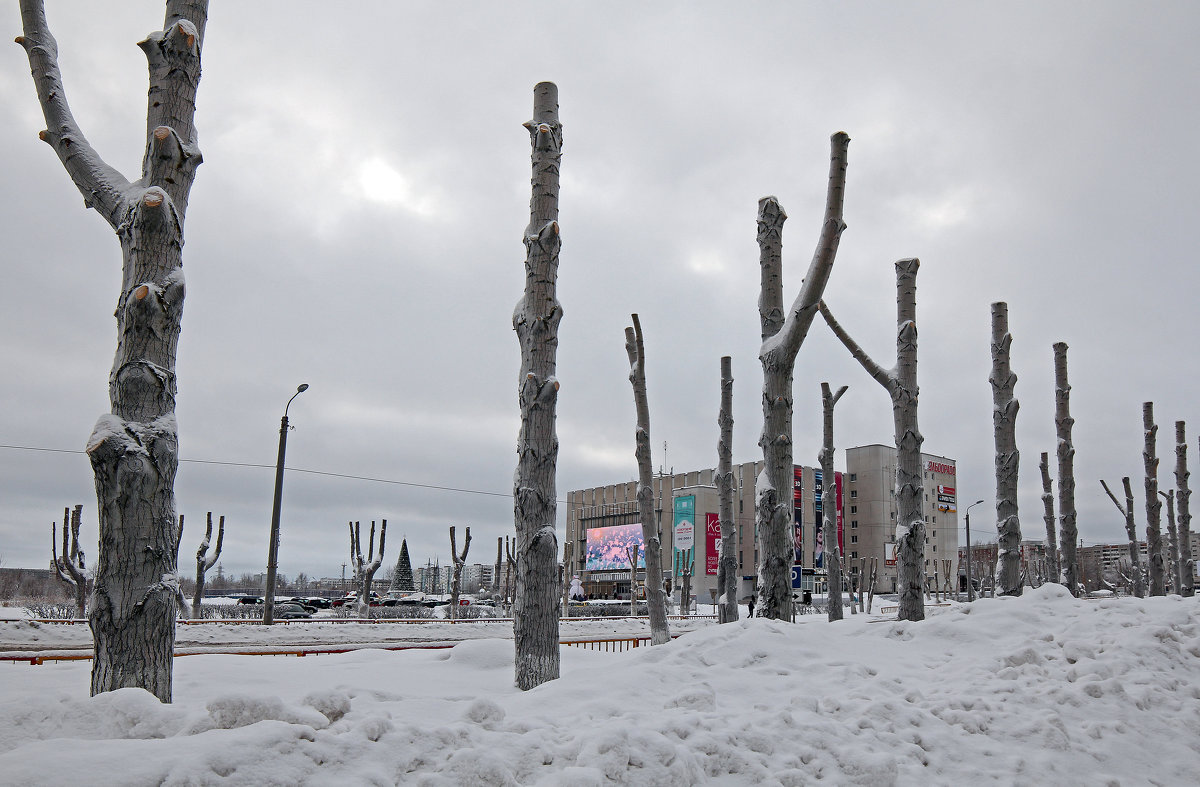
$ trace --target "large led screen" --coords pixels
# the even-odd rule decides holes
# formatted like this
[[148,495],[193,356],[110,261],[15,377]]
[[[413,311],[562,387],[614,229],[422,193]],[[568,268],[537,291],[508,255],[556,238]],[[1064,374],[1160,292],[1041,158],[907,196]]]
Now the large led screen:
[[629,570],[628,548],[638,545],[638,568],[644,568],[644,544],[641,523],[597,528],[588,528],[587,532],[585,567],[587,571]]

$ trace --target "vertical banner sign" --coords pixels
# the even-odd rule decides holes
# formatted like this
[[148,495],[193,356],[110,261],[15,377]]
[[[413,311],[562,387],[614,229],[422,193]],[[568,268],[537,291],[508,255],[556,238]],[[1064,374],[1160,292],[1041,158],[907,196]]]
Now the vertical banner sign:
[[956,491],[955,487],[941,486],[940,484],[937,488],[938,511],[946,513],[956,513]]
[[823,475],[821,470],[814,470],[814,507],[815,513],[814,536],[814,558],[813,565],[817,568],[823,568],[824,547],[823,488]]
[[718,574],[719,551],[721,532],[719,513],[706,513],[706,532],[705,541],[706,567],[705,574],[710,575]]
[[835,472],[835,494],[836,528],[838,548],[844,556],[845,552],[845,544],[843,532],[844,522],[843,516],[844,512],[843,505],[843,474],[839,472]]
[[799,566],[802,562],[803,551],[802,506],[802,468],[794,465],[793,490],[794,528],[794,564]]
[[677,552],[694,548],[695,538],[695,495],[675,497],[674,501],[673,514],[674,550]]

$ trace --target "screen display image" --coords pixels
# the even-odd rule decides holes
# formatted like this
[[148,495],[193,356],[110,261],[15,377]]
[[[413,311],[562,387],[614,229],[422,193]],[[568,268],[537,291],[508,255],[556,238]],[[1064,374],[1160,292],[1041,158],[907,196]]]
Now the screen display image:
[[638,550],[638,568],[644,568],[644,543],[641,524],[629,524],[599,528],[591,528],[587,530],[585,567],[587,571],[629,570],[629,558],[627,550],[637,544]]

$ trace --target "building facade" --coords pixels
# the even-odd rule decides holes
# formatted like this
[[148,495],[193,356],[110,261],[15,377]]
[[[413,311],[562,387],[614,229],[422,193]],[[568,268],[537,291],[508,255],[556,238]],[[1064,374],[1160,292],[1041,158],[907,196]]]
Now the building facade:
[[[865,446],[846,450],[847,472],[835,472],[831,484],[826,485],[819,468],[795,466],[793,496],[795,590],[823,589],[824,547],[820,523],[826,500],[836,511],[837,531],[848,572],[857,570],[861,558],[880,558],[880,587],[884,592],[894,589],[896,569],[888,551],[895,541],[895,449],[889,446]],[[567,496],[566,552],[571,575],[579,577],[589,598],[628,598],[631,593],[628,548],[642,541],[636,496],[637,481],[570,491]],[[698,471],[656,475],[652,481],[656,516],[662,545],[665,579],[673,590],[685,565],[693,570],[692,588],[697,601],[708,603],[715,597],[719,537],[719,499],[712,469]],[[953,459],[923,454],[926,477],[927,556],[952,559],[957,549],[957,518]],[[762,461],[734,465],[734,522],[739,571],[738,599],[744,599],[755,591],[758,552],[755,536],[755,492]],[[644,568],[637,577],[644,582]]]
[[[877,558],[880,562],[876,588],[882,592],[895,592],[897,579],[896,539],[895,535],[897,510],[895,492],[897,456],[893,445],[868,445],[847,449],[844,481],[845,554],[848,560]],[[959,543],[958,528],[956,461],[946,457],[923,453],[923,515],[926,531],[925,558],[928,575],[934,575],[934,560],[938,560],[937,573],[942,573],[942,560],[956,561]]]

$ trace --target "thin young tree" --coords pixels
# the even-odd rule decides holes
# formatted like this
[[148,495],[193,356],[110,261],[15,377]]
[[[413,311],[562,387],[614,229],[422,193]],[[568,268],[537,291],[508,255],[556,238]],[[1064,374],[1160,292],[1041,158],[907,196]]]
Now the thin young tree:
[[87,583],[85,555],[79,544],[79,533],[81,526],[82,505],[76,505],[73,511],[68,507],[64,509],[61,556],[57,552],[55,526],[52,522],[52,567],[59,579],[71,587],[75,596],[76,618],[82,618],[86,616]]
[[831,154],[823,222],[816,249],[791,310],[784,312],[782,276],[782,228],[787,215],[774,196],[760,199],[757,222],[761,277],[759,307],[762,341],[759,356],[763,371],[763,428],[759,442],[764,454],[764,467],[756,488],[756,529],[759,548],[757,616],[782,620],[792,619],[792,592],[790,572],[794,559],[793,512],[793,375],[796,358],[810,328],[833,267],[840,238],[846,226],[843,215],[849,136],[841,131],[831,136]]
[[1166,572],[1171,594],[1181,594],[1182,580],[1181,564],[1179,558],[1179,548],[1178,535],[1175,512],[1175,490],[1164,492],[1160,490],[1159,494],[1166,502],[1167,533],[1168,535],[1166,547]]
[[648,405],[644,337],[637,313],[631,315],[633,325],[625,329],[625,345],[630,365],[629,377],[633,390],[636,416],[635,453],[639,474],[636,496],[642,529],[645,570],[644,582],[651,633],[651,645],[667,644],[671,640],[667,617],[666,595],[664,590],[660,539],[656,523],[650,442],[650,421]]
[[636,616],[637,588],[637,569],[641,547],[638,544],[626,545],[626,553],[630,568],[630,617]]
[[1052,480],[1049,472],[1048,453],[1043,451],[1040,456],[1040,462],[1039,467],[1041,475],[1043,491],[1041,497],[1044,509],[1044,520],[1046,531],[1046,560],[1047,570],[1050,580],[1057,583],[1061,581],[1059,569],[1055,507]]
[[1072,435],[1074,420],[1070,415],[1070,386],[1068,380],[1067,352],[1068,346],[1064,341],[1053,344],[1055,383],[1055,420],[1057,439],[1058,488],[1060,521],[1060,569],[1063,580],[1072,594],[1077,596],[1079,587],[1079,565],[1077,552],[1078,534],[1076,522],[1074,464],[1074,449]]
[[213,526],[212,512],[207,512],[206,533],[196,552],[196,578],[191,613],[193,620],[202,618],[201,608],[204,592],[206,574],[216,563],[220,556],[222,550],[224,529],[224,516],[219,516],[219,527],[216,543],[210,555],[210,549]]
[[834,333],[854,358],[889,394],[892,404],[897,463],[895,490],[897,510],[896,539],[898,547],[899,620],[921,620],[925,617],[923,604],[925,525],[922,513],[923,497],[923,469],[921,463],[922,436],[918,428],[916,282],[919,260],[911,258],[896,261],[897,304],[896,364],[890,369],[885,369],[869,357],[836,320],[826,304],[820,303],[820,311]]
[[[822,501],[823,524],[824,560],[828,578],[827,617],[829,621],[841,620],[844,616],[842,597],[842,559],[836,525],[836,505],[830,505],[827,498]],[[849,386],[841,386],[835,394],[827,382],[821,382],[823,413],[823,446],[818,459],[822,472],[824,490],[835,489],[834,460],[835,456],[834,441],[834,407],[847,390]]]
[[182,251],[188,197],[200,157],[193,120],[208,2],[204,0],[168,0],[163,31],[154,32],[139,44],[148,59],[149,85],[145,150],[140,178],[132,181],[107,164],[89,143],[69,108],[59,67],[57,43],[49,31],[42,0],[20,0],[23,34],[15,39],[26,51],[47,128],[38,136],[53,148],[88,207],[96,210],[117,233],[122,252],[122,282],[116,310],[118,343],[109,383],[111,413],[100,416],[87,444],[99,502],[99,548],[89,620],[94,642],[91,694],[132,686],[148,690],[163,702],[170,702],[179,583],[177,570],[179,540],[173,486],[178,463],[178,441],[175,417],[176,357],[184,295]]
[[558,88],[551,82],[535,85],[533,119],[524,124],[530,134],[532,149],[530,220],[523,237],[526,248],[524,295],[514,311],[513,322],[521,347],[519,394],[521,425],[518,440],[518,464],[514,481],[514,516],[516,533],[517,577],[513,611],[516,684],[523,691],[560,677],[559,626],[556,580],[558,547],[556,532],[556,468],[558,449],[555,422],[559,382],[555,377],[558,326],[563,312],[555,295],[560,245],[558,220],[559,174],[563,136],[558,116]]
[[1017,375],[1011,370],[1010,357],[1012,338],[1008,328],[1008,308],[1006,302],[996,302],[991,305],[992,330],[991,349],[993,365],[989,380],[993,393],[993,407],[997,528],[999,538],[998,561],[998,576],[999,588],[1001,595],[1018,596],[1022,593],[1020,565],[1020,551],[1021,535],[1018,507],[1018,494],[1019,451],[1017,447],[1015,424],[1020,405],[1014,394]]
[[451,550],[451,557],[453,565],[449,617],[452,621],[458,617],[458,608],[460,600],[462,572],[471,542],[470,526],[466,527],[463,548],[461,554],[457,552],[455,526],[450,526],[449,531]]
[[1165,576],[1161,527],[1161,503],[1158,499],[1158,481],[1157,477],[1158,461],[1156,447],[1157,426],[1154,422],[1152,402],[1144,402],[1142,407],[1144,435],[1144,446],[1143,455],[1145,475],[1147,553],[1149,596],[1165,596]]
[[1122,481],[1125,494],[1125,504],[1121,503],[1110,489],[1105,481],[1101,479],[1101,484],[1106,493],[1121,513],[1124,520],[1128,543],[1130,573],[1132,577],[1133,592],[1136,597],[1141,598],[1145,596],[1145,588],[1142,569],[1140,563],[1139,547],[1134,512],[1134,500],[1130,478],[1123,476]]
[[1189,473],[1187,461],[1186,428],[1185,420],[1176,421],[1176,463],[1175,476],[1177,489],[1176,496],[1177,502],[1181,572],[1182,576],[1181,595],[1185,597],[1192,597],[1194,593],[1194,560],[1191,548],[1191,530]]
[[718,598],[717,602],[718,621],[725,624],[739,619],[737,592],[738,582],[738,562],[736,548],[736,526],[733,513],[734,483],[732,464],[733,420],[732,409],[733,381],[730,356],[724,356],[720,359],[721,381],[721,401],[718,419],[720,434],[718,442],[718,463],[716,483],[718,491],[718,510],[720,533],[720,548],[718,562],[717,584]]
[[358,586],[358,596],[356,604],[356,614],[361,618],[370,618],[370,607],[369,603],[372,582],[375,573],[382,564],[384,554],[387,520],[383,519],[380,526],[379,549],[378,554],[374,554],[375,532],[375,520],[371,522],[367,557],[364,559],[361,547],[360,522],[354,522],[350,530],[352,557],[355,569],[355,576]]

